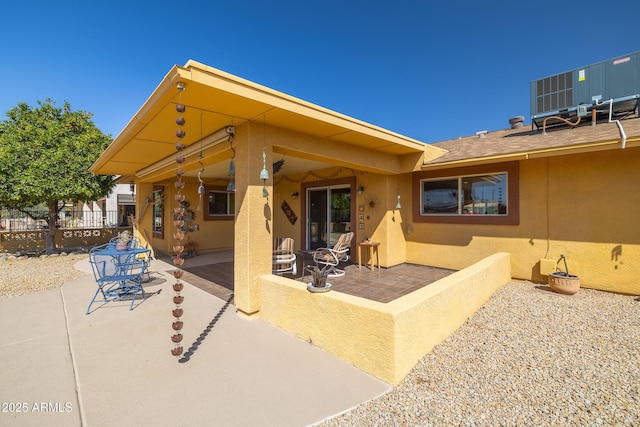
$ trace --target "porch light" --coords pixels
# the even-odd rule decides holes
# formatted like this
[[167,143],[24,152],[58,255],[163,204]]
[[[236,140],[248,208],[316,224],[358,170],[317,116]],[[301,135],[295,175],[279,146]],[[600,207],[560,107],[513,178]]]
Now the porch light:
[[296,191],[292,193],[291,196],[294,200],[295,199],[299,196],[299,193],[300,192]]
[[130,189],[131,195],[133,198],[135,191],[135,185],[134,181],[131,181],[130,184]]
[[397,197],[397,202],[396,209],[401,209],[400,196],[400,194],[398,194]]
[[362,195],[364,191],[364,187],[365,186],[361,185],[357,188],[357,193],[358,195]]

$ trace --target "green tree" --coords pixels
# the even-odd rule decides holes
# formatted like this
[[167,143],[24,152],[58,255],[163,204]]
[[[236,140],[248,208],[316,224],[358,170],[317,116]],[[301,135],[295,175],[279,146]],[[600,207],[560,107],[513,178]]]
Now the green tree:
[[111,176],[94,175],[88,171],[90,167],[111,142],[111,137],[102,133],[91,120],[92,114],[81,111],[72,111],[69,103],[65,101],[63,109],[57,108],[51,98],[43,102],[38,101],[38,108],[33,108],[25,103],[20,103],[6,113],[7,119],[0,123],[0,205],[13,209],[25,210],[41,203],[46,204],[48,208],[48,231],[45,236],[46,253],[53,253],[55,249],[55,226],[60,211],[66,201],[78,202],[96,200],[107,195],[115,185]]

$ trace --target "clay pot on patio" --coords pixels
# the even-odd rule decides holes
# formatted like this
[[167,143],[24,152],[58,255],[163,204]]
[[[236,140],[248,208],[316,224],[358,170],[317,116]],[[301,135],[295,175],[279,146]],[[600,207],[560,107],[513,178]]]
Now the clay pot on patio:
[[563,253],[560,258],[564,261],[565,268],[565,272],[559,271],[553,272],[548,275],[548,283],[551,289],[555,292],[568,295],[572,295],[578,292],[580,285],[579,277],[575,275],[569,274],[569,271],[566,259],[566,255]]
[[179,347],[177,347],[171,350],[171,354],[174,356],[180,356],[183,352],[183,347],[181,346]]
[[173,289],[175,292],[179,292],[183,290],[184,286],[182,283],[176,283],[173,285]]
[[578,292],[580,288],[580,280],[578,276],[573,275],[563,272],[551,272],[548,277],[548,283],[551,289],[555,292],[562,294],[568,295],[572,295]]

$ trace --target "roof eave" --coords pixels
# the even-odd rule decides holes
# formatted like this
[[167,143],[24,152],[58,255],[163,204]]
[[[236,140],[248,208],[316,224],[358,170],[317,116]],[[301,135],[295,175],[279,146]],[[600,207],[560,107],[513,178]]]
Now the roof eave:
[[[466,166],[470,166],[511,161],[516,161],[557,156],[619,149],[623,149],[621,139],[594,142],[586,144],[566,146],[512,153],[508,153],[496,155],[453,160],[442,162],[425,162],[422,166],[422,170],[428,169],[432,170]],[[640,136],[631,138],[626,141],[626,148],[640,147]]]

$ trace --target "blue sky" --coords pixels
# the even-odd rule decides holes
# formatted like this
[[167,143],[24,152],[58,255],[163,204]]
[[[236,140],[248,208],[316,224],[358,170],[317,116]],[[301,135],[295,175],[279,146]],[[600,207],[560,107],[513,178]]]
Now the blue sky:
[[639,0],[559,2],[470,1],[464,2],[351,0],[191,1],[98,1],[12,1],[0,8],[3,18],[0,35],[2,41],[0,119],[6,119],[6,112],[21,101],[36,106],[37,101],[52,98],[60,108],[68,100],[74,110],[92,111],[95,124],[104,132],[115,137],[135,114],[173,65],[192,59],[299,98],[428,143],[470,135],[477,131],[509,128],[508,119],[520,114],[530,123],[529,89],[530,81],[640,50],[638,31]]

